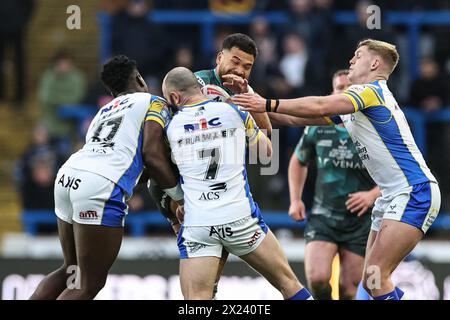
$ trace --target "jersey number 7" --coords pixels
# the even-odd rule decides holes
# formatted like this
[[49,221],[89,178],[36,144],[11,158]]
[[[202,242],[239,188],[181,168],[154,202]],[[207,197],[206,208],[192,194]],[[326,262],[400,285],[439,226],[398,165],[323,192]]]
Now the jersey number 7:
[[217,177],[221,155],[221,151],[219,147],[215,147],[215,148],[204,149],[198,150],[198,155],[199,159],[201,159],[210,158],[207,169],[205,173],[204,181],[205,180],[215,180]]

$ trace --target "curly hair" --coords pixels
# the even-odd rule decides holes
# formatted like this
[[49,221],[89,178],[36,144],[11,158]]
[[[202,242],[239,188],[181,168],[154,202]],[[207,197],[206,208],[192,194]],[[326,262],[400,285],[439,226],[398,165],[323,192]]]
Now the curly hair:
[[241,50],[247,53],[252,55],[256,60],[256,58],[258,54],[258,50],[255,42],[248,36],[244,34],[240,33],[233,33],[235,34],[228,35],[224,40],[222,45],[222,49],[226,49],[230,50],[234,47],[236,47]]
[[124,55],[118,55],[113,57],[105,63],[101,72],[101,79],[104,85],[115,95],[126,90],[129,84],[131,75],[136,68],[137,70],[137,63],[133,60]]

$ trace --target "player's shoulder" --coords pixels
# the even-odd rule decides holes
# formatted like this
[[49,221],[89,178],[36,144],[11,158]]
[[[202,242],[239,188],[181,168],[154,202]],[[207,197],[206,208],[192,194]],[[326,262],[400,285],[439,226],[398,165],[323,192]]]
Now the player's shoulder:
[[202,87],[213,82],[214,76],[214,70],[210,69],[211,70],[201,70],[194,73],[194,74],[196,77],[198,82]]
[[356,108],[357,103],[357,109],[361,110],[371,106],[381,106],[385,105],[385,94],[384,89],[380,83],[381,82],[377,80],[370,83],[353,85],[348,88],[344,93],[345,94],[350,97]]
[[356,84],[349,86],[347,90],[345,91],[350,91],[355,93],[357,94],[361,94],[367,92],[381,93],[383,89],[380,84],[379,81],[374,81],[369,83],[363,84]]
[[153,106],[162,108],[163,107],[167,107],[168,104],[165,98],[161,97],[157,95],[151,95],[150,100],[150,105]]
[[148,109],[146,117],[147,120],[161,120],[156,122],[160,123],[164,127],[169,123],[172,117],[171,111],[165,99],[159,96],[155,95],[151,95],[148,106]]
[[247,124],[251,117],[247,111],[243,111],[236,105],[230,102],[224,102],[211,100],[207,105],[207,108],[215,113],[219,113],[221,117],[231,119],[235,119],[231,121],[236,121],[238,118],[241,119],[244,124]]
[[128,98],[135,101],[150,101],[152,97],[152,94],[145,92],[135,92],[127,95],[127,99]]
[[149,102],[149,111],[158,112],[156,113],[166,112],[170,111],[167,101],[163,98],[159,96],[155,95],[152,95]]
[[367,89],[367,84],[356,84],[349,86],[346,91],[350,91],[359,94],[363,92]]
[[234,113],[239,115],[244,121],[244,122],[247,121],[250,116],[249,112],[241,110],[237,105],[231,102],[220,102],[223,106],[225,108],[231,113]]

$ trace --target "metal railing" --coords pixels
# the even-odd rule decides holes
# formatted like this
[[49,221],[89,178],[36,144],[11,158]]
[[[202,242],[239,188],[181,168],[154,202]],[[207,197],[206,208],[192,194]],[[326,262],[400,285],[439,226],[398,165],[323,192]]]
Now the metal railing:
[[[269,24],[287,24],[290,20],[288,13],[279,11],[269,12],[255,12],[250,14],[238,15],[220,15],[207,11],[155,10],[148,15],[148,19],[154,23],[169,24],[189,24],[201,26],[201,51],[204,58],[209,56],[213,51],[214,38],[216,26],[225,24],[234,25],[247,25],[251,23],[255,17],[263,17],[267,20]],[[405,26],[408,39],[408,66],[410,79],[414,79],[418,76],[419,70],[419,43],[421,30],[423,26],[450,25],[450,11],[406,12],[389,11],[382,15],[383,23],[395,26]],[[112,53],[112,27],[112,16],[105,13],[98,13],[97,17],[100,30],[100,57],[102,62],[111,57]],[[336,24],[344,25],[357,24],[357,18],[355,12],[351,11],[338,11],[333,14],[333,19]]]
[[[152,228],[167,228],[167,230],[171,230],[169,224],[163,216],[157,211],[151,211],[147,212],[128,213],[125,224],[129,230],[130,236],[145,236],[149,234],[148,230]],[[53,211],[37,210],[27,210],[22,212],[22,221],[24,230],[27,234],[34,235],[38,235],[39,226],[46,225],[50,225],[56,228],[57,222],[56,216]],[[285,211],[265,211],[262,214],[264,220],[270,228],[304,228],[306,221],[298,222],[291,219]],[[439,229],[450,230],[450,214],[440,213],[434,223],[432,224],[431,229]]]

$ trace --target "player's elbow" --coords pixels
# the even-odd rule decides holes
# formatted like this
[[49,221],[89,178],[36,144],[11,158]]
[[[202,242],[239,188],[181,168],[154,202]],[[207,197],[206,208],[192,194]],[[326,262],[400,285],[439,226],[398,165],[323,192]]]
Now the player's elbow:
[[333,96],[326,96],[324,97],[318,97],[317,101],[317,115],[320,117],[326,117],[336,115],[336,111],[335,104],[333,101]]
[[324,117],[328,116],[333,115],[331,110],[327,103],[325,101],[321,100],[318,105],[318,111],[319,117]]

